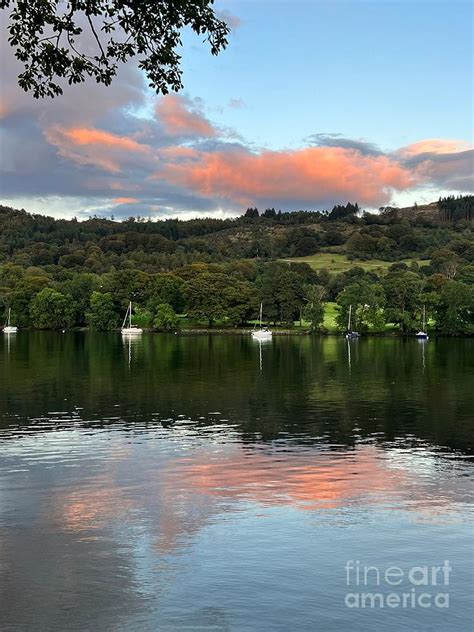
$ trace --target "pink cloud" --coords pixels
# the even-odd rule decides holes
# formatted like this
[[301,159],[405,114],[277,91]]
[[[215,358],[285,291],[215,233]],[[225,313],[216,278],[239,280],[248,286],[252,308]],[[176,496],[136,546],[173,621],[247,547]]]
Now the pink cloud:
[[119,205],[124,204],[135,204],[139,202],[139,199],[132,197],[118,197],[113,199],[114,203]]
[[126,136],[119,136],[105,131],[92,128],[71,128],[62,130],[65,137],[69,138],[74,145],[96,145],[115,148],[130,151],[147,151],[147,147]]
[[141,144],[132,138],[118,135],[105,131],[93,128],[65,128],[58,126],[51,126],[44,131],[44,135],[49,143],[56,146],[61,156],[81,165],[91,165],[99,167],[109,172],[115,173],[121,171],[121,165],[120,154],[129,153],[139,154],[148,153],[151,148],[147,145]]
[[1,100],[0,98],[0,119],[3,119],[7,117],[10,113],[10,108],[6,100],[7,99],[2,98]]
[[210,122],[194,107],[192,101],[179,95],[166,95],[160,99],[156,105],[155,110],[157,116],[164,126],[166,131],[170,136],[185,137],[212,137],[216,136],[216,131]]
[[376,206],[390,200],[392,190],[403,190],[415,185],[415,179],[409,170],[387,156],[368,156],[354,150],[335,147],[313,147],[292,151],[264,151],[258,154],[243,149],[237,151],[195,152],[186,160],[167,165],[157,176],[191,190],[205,197],[227,199],[239,203],[254,203],[260,200],[268,202],[289,201],[311,206],[321,199],[357,200],[364,205]]
[[435,139],[427,139],[412,144],[402,148],[397,151],[398,154],[408,158],[418,156],[425,154],[434,154],[439,155],[457,153],[472,149],[472,145],[468,142],[455,140]]

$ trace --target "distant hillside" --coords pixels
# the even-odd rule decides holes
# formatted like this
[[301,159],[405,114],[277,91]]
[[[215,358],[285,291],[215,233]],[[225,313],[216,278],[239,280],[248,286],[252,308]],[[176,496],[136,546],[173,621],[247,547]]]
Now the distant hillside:
[[288,213],[268,209],[261,213],[256,209],[248,209],[245,215],[232,219],[156,220],[132,217],[121,222],[95,217],[82,222],[75,220],[58,220],[0,206],[0,264],[10,262],[25,268],[42,268],[55,277],[63,275],[67,271],[86,271],[101,275],[113,269],[133,268],[152,273],[171,271],[194,262],[216,263],[242,259],[269,260],[311,256],[322,251],[344,254],[353,259],[394,262],[409,259],[431,259],[433,250],[452,246],[461,256],[472,247],[472,232],[462,225],[472,214],[474,195],[462,198],[448,198],[432,204],[399,209],[387,208],[379,214],[361,213],[357,204],[337,205],[329,212],[299,211]]
[[472,221],[474,218],[474,196],[462,196],[456,197],[453,196],[445,198],[440,198],[438,201],[425,204],[399,208],[395,207],[386,207],[380,210],[386,215],[400,219],[415,219],[419,217],[428,220],[439,221],[443,222],[450,221],[467,220]]
[[421,217],[434,220],[441,219],[440,213],[439,202],[432,202],[431,203],[422,205],[418,205],[406,207],[398,208],[395,211],[396,216],[401,219],[413,219],[417,217]]

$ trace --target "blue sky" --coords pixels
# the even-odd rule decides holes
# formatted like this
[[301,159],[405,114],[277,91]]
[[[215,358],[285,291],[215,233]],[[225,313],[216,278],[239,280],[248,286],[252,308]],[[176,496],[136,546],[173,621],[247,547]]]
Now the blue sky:
[[338,132],[353,138],[366,138],[388,149],[415,142],[420,139],[444,137],[472,140],[472,128],[472,3],[464,1],[430,2],[425,0],[375,1],[352,0],[252,1],[220,3],[242,20],[232,37],[230,47],[218,58],[209,58],[205,47],[186,45],[184,60],[186,90],[191,94],[200,96],[216,107],[224,105],[232,98],[243,98],[246,108],[214,115],[215,119],[235,126],[242,134],[260,144],[275,148],[298,145],[310,134],[320,132]]
[[21,71],[3,37],[1,69],[4,88],[0,97],[0,120],[3,150],[0,154],[0,185],[4,203],[54,215],[86,217],[92,213],[125,217],[133,214],[160,217],[226,216],[240,213],[250,206],[316,210],[351,200],[370,210],[386,204],[401,205],[431,201],[441,195],[473,192],[473,4],[466,0],[405,0],[393,1],[336,0],[217,0],[216,7],[234,26],[228,49],[215,58],[194,34],[185,32],[183,50],[184,91],[176,97],[157,97],[148,88],[133,63],[123,68],[110,89],[88,83],[71,89],[61,98],[37,102],[16,87],[16,74]]

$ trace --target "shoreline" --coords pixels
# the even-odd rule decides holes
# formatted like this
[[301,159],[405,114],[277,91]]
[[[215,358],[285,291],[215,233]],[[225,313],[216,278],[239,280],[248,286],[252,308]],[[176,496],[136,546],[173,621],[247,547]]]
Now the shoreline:
[[[164,332],[149,330],[143,330],[147,333],[172,333],[183,336],[200,335],[250,335],[253,329],[234,329],[236,330],[222,329],[200,328],[198,329],[185,329],[174,332]],[[308,330],[301,331],[288,329],[272,329],[273,336],[299,336],[322,337],[345,337],[344,332],[312,332]],[[368,332],[360,335],[360,338],[415,338],[415,334],[403,334],[399,332]],[[442,338],[474,338],[474,335],[464,334],[450,335],[433,332],[429,333],[429,339]]]
[[[249,336],[255,330],[251,328],[215,328],[198,327],[194,328],[185,328],[172,331],[161,331],[149,328],[143,328],[143,333],[147,334],[168,335],[173,335],[185,337],[194,336],[218,335],[233,336]],[[290,329],[272,329],[273,336],[278,337],[302,336],[317,337],[344,337],[344,332],[331,331],[321,332],[312,332],[306,329]],[[2,333],[6,336],[18,335],[22,332],[40,332],[71,333],[120,334],[120,329],[116,329],[108,331],[95,331],[87,327],[77,327],[64,330],[23,328],[14,334]],[[404,334],[400,332],[393,331],[391,332],[369,332],[361,334],[359,338],[400,338],[415,339],[415,334]],[[470,339],[474,338],[474,334],[460,334],[452,335],[435,332],[429,332],[429,339],[436,339],[441,338],[445,339],[454,338]]]

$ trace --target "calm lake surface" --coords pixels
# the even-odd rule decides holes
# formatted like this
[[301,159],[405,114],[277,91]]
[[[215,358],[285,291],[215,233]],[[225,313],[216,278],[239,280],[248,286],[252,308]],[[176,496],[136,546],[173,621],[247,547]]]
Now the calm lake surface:
[[[169,630],[266,631],[425,631],[465,631],[472,628],[473,550],[474,341],[438,339],[425,343],[402,339],[278,338],[261,346],[246,336],[189,337],[149,335],[130,342],[115,334],[23,332],[0,339],[0,630],[165,631]],[[410,595],[406,606],[378,606],[391,593]],[[380,593],[376,601],[361,608],[360,593]],[[398,570],[392,586],[385,579],[385,569],[395,566]],[[429,594],[429,607],[414,601],[423,593]],[[431,568],[446,564],[453,570],[433,573]]]

